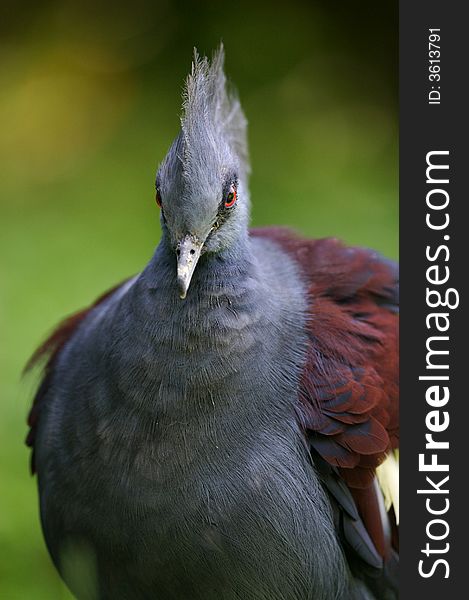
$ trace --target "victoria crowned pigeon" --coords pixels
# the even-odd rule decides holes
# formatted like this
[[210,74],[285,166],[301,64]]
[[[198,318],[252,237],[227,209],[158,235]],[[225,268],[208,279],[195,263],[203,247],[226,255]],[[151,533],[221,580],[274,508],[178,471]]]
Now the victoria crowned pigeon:
[[[159,168],[156,179],[156,200],[161,209],[162,239],[144,271],[99,298],[92,306],[66,319],[33,356],[31,364],[45,358],[44,374],[30,413],[28,443],[33,448],[32,469],[37,472],[43,533],[54,564],[77,598],[120,600],[315,600],[388,599],[397,598],[397,511],[385,505],[376,477],[376,469],[397,446],[398,426],[398,282],[396,265],[370,250],[345,246],[335,239],[308,240],[280,228],[248,230],[249,207],[246,121],[236,95],[226,88],[222,47],[211,61],[196,55],[186,83],[181,128]],[[72,550],[87,548],[89,580],[71,575]]]

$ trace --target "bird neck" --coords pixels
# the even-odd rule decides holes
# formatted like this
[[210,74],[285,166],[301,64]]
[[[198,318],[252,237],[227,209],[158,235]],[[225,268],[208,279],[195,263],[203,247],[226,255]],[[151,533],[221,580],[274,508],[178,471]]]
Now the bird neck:
[[[306,346],[304,326],[306,312],[304,291],[296,266],[285,253],[269,242],[247,235],[224,252],[203,255],[197,265],[186,299],[180,299],[177,283],[176,257],[174,251],[164,242],[160,243],[152,259],[122,302],[122,315],[133,314],[133,320],[122,318],[123,323],[131,323],[132,334],[138,339],[138,348],[133,349],[134,366],[148,382],[149,389],[158,388],[157,401],[153,393],[144,394],[146,409],[182,423],[193,418],[193,405],[199,406],[198,414],[202,420],[213,411],[213,402],[229,412],[240,398],[258,397],[259,419],[263,422],[265,410],[271,411],[276,403],[279,411],[290,410],[287,400],[295,393],[292,387],[285,391],[285,369],[291,376],[292,386],[296,385]],[[129,357],[128,338],[122,335],[123,344],[121,352],[127,374]],[[253,409],[247,401],[243,409],[253,424]],[[133,393],[134,381],[129,375],[129,395]],[[280,390],[274,403],[270,390]]]

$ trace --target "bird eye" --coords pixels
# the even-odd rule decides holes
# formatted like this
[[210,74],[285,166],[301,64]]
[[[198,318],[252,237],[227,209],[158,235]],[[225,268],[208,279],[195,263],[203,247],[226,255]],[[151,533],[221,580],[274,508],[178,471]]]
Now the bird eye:
[[237,190],[234,184],[233,183],[230,187],[228,194],[226,196],[224,206],[225,204],[225,208],[230,208],[236,203],[237,197]]
[[156,190],[156,194],[155,199],[156,203],[160,208],[162,207],[162,203],[161,194],[158,188]]

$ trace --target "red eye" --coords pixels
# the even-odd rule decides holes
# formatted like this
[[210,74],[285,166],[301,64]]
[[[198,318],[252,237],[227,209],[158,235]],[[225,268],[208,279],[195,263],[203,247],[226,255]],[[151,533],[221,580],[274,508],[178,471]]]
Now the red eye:
[[161,208],[162,204],[161,195],[159,189],[157,189],[156,192],[155,200],[157,205]]
[[232,184],[228,193],[225,199],[225,206],[226,208],[230,208],[236,203],[237,197],[237,192],[236,187]]

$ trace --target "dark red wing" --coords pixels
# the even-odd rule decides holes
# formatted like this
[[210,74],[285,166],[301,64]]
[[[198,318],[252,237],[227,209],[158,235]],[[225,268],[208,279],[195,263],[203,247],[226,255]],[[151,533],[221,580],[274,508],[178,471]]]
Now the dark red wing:
[[26,445],[32,448],[31,465],[31,471],[35,474],[34,452],[34,448],[37,426],[51,380],[54,365],[58,356],[65,345],[88,315],[92,309],[102,303],[118,290],[125,282],[124,281],[102,295],[90,306],[78,312],[71,315],[63,320],[46,340],[42,343],[29,360],[25,368],[25,372],[30,370],[44,359],[46,359],[42,380],[34,398],[32,406],[28,416],[27,423],[30,429],[26,438]]
[[308,292],[309,316],[308,327],[309,347],[300,387],[298,415],[313,450],[325,460],[348,486],[368,532],[382,557],[387,551],[385,537],[382,528],[377,496],[373,482],[376,467],[383,461],[387,452],[398,445],[398,273],[396,264],[369,250],[347,247],[335,239],[303,240],[288,230],[276,229],[253,230],[253,235],[264,237],[276,242],[295,259],[302,271]]

